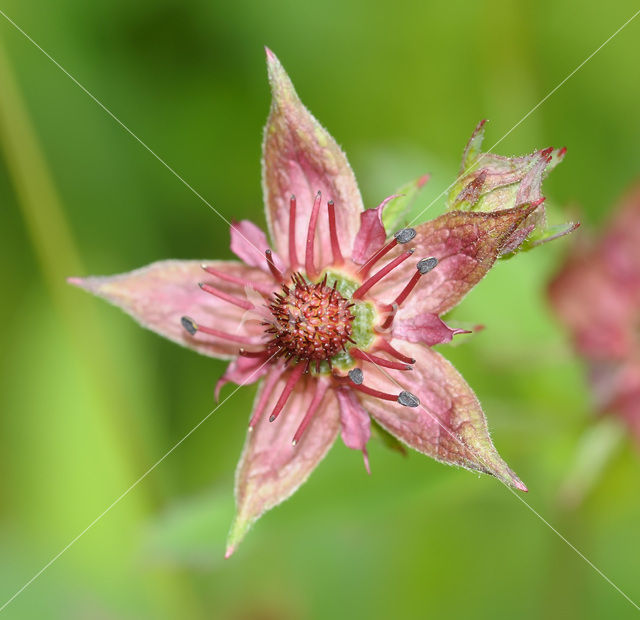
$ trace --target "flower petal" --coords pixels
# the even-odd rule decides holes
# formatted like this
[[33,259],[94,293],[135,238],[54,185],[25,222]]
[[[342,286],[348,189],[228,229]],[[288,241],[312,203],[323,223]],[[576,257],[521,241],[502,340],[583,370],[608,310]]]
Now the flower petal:
[[365,384],[386,392],[395,393],[406,389],[421,400],[417,407],[407,407],[362,394],[360,400],[375,420],[388,431],[410,447],[442,462],[493,475],[505,483],[521,490],[526,490],[525,486],[501,458],[492,444],[483,412],[476,396],[452,365],[436,352],[426,347],[394,340],[392,344],[404,354],[416,359],[414,370],[410,372],[372,370],[364,376]]
[[366,445],[371,435],[371,427],[369,414],[362,406],[352,390],[346,387],[341,387],[336,390],[336,394],[340,409],[341,436],[344,443],[349,448],[362,451],[367,471],[370,474],[370,470]]
[[[359,228],[359,215],[363,208],[361,196],[353,173],[344,154],[334,140],[302,104],[286,72],[274,54],[267,48],[267,63],[272,95],[271,111],[265,129],[263,145],[263,188],[268,225],[277,250],[281,256],[288,256],[289,201],[292,194],[297,198],[297,212],[295,237],[298,259],[305,257],[305,245],[311,210],[316,193],[321,190],[324,204],[329,200],[335,201],[337,231],[343,255],[350,256],[353,240]],[[326,208],[321,213],[316,235],[316,266],[323,267],[331,262],[332,257],[327,213]]]
[[392,332],[394,337],[410,342],[424,344],[430,346],[450,342],[454,335],[461,333],[470,333],[466,330],[449,328],[437,315],[428,313],[422,313],[411,316],[406,316],[406,313],[398,312],[392,324]]
[[306,479],[325,455],[335,440],[339,429],[338,406],[332,390],[327,390],[312,420],[296,446],[291,445],[294,434],[313,400],[318,380],[306,374],[296,385],[283,410],[273,422],[269,422],[269,415],[287,382],[287,375],[282,376],[282,367],[275,367],[267,376],[257,395],[255,408],[264,405],[262,414],[253,431],[249,432],[236,473],[236,496],[237,512],[228,539],[227,557],[233,553],[253,523],[265,512],[291,496]]
[[[69,282],[105,299],[128,313],[143,326],[177,343],[209,356],[228,359],[236,356],[241,343],[201,333],[190,335],[181,325],[181,318],[186,315],[205,326],[211,326],[233,337],[246,338],[258,343],[263,339],[263,329],[251,312],[202,291],[197,284],[202,281],[209,282],[222,291],[246,299],[247,293],[242,286],[215,279],[202,270],[203,261],[166,260],[157,262],[131,272],[110,276],[95,276],[84,278],[70,278]],[[261,271],[232,261],[206,261],[207,266],[232,276],[256,282],[261,285],[273,284],[272,278]]]
[[411,208],[418,195],[430,178],[430,174],[424,174],[398,188],[393,194],[399,197],[384,210],[382,220],[385,230],[391,233],[405,225]]
[[[454,307],[486,274],[493,265],[502,248],[515,230],[527,217],[535,207],[525,206],[493,213],[454,212],[445,214],[416,228],[417,234],[414,244],[416,258],[436,257],[439,265],[422,277],[415,289],[404,303],[402,309],[408,316],[424,313],[440,315]],[[415,261],[407,260],[387,276],[373,289],[377,298],[390,302],[400,293],[415,271]],[[389,253],[391,260],[405,249],[401,248]]]
[[367,209],[360,214],[360,228],[354,241],[352,256],[352,260],[358,264],[363,264],[379,249],[383,246],[386,240],[386,233],[382,218],[384,208],[390,201],[399,197],[395,195],[391,195],[383,200],[378,207],[371,209]]

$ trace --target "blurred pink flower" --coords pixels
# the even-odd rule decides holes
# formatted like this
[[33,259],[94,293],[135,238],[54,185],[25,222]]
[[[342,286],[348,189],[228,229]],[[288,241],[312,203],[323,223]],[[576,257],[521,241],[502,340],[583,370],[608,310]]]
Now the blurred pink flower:
[[575,246],[561,270],[550,283],[549,294],[552,307],[562,322],[569,330],[576,350],[586,361],[597,409],[601,412],[614,413],[624,419],[636,438],[640,441],[640,185],[623,199],[601,238],[593,243],[581,242]]
[[[232,361],[215,389],[230,381],[243,385],[261,379],[236,480],[237,514],[229,536],[227,556],[232,553],[253,522],[262,514],[288,497],[303,483],[340,434],[347,447],[362,451],[369,470],[366,446],[370,436],[370,416],[403,443],[438,460],[490,474],[522,491],[527,489],[499,456],[489,437],[485,417],[476,396],[453,367],[430,346],[450,341],[457,332],[440,319],[485,275],[508,244],[511,252],[527,237],[521,234],[514,244],[513,235],[540,208],[537,192],[505,197],[498,208],[477,212],[453,211],[414,228],[400,228],[388,239],[384,224],[403,220],[398,196],[390,196],[374,209],[365,210],[352,169],[335,141],[301,103],[288,76],[275,56],[267,49],[267,64],[273,99],[263,143],[263,187],[271,249],[264,232],[247,220],[231,225],[231,248],[241,261],[161,261],[129,273],[108,277],[72,278],[71,282],[121,307],[144,326],[205,355]],[[535,156],[537,189],[549,154]],[[409,193],[417,191],[427,180],[424,176],[405,188]],[[507,180],[513,189],[523,180],[513,173]],[[511,165],[497,160],[488,167]]]

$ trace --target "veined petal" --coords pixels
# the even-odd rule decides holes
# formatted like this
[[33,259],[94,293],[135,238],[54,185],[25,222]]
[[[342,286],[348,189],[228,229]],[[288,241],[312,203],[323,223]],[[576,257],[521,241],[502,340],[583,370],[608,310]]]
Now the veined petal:
[[359,228],[359,216],[363,208],[361,196],[353,173],[343,152],[331,136],[301,103],[289,78],[276,56],[267,48],[267,65],[272,94],[271,110],[264,133],[263,150],[263,189],[269,230],[277,251],[283,256],[288,255],[289,204],[290,196],[295,194],[297,201],[297,212],[295,235],[298,258],[304,258],[307,233],[312,205],[317,192],[321,190],[323,205],[316,234],[315,252],[316,265],[321,268],[329,263],[332,258],[326,201],[334,200],[338,236],[343,255],[350,256],[353,240]]
[[442,462],[493,475],[506,484],[521,490],[527,490],[524,485],[498,454],[491,441],[483,412],[476,396],[452,365],[436,352],[426,347],[395,340],[391,344],[406,355],[417,360],[411,373],[390,370],[383,373],[378,368],[365,374],[365,384],[386,392],[396,393],[402,390],[409,391],[420,399],[420,405],[414,408],[406,407],[363,394],[359,394],[361,402],[378,423],[408,446]]
[[318,379],[305,375],[297,382],[284,408],[273,422],[269,422],[269,416],[282,392],[289,374],[282,375],[282,367],[276,367],[270,371],[258,393],[254,407],[264,405],[262,414],[253,431],[249,432],[236,473],[236,497],[237,511],[228,539],[227,558],[235,550],[253,523],[265,512],[290,497],[307,478],[334,442],[339,429],[338,405],[332,390],[327,390],[308,427],[297,444],[293,447],[292,440],[313,399]]
[[349,448],[362,451],[367,472],[370,473],[370,470],[366,445],[371,435],[371,426],[369,414],[362,406],[352,390],[347,387],[341,387],[336,390],[336,395],[338,400],[340,411],[341,434],[344,444]]
[[[253,267],[257,267],[268,273],[270,273],[265,256],[265,251],[270,248],[264,232],[250,220],[244,220],[232,223],[230,232],[231,236],[231,249],[244,263]],[[272,257],[275,265],[278,269],[283,270],[285,265],[276,253],[272,253]]]
[[[427,313],[439,315],[453,308],[487,273],[516,228],[525,220],[535,207],[524,206],[492,213],[456,212],[447,213],[416,228],[417,235],[413,244],[416,259],[434,257],[438,259],[437,266],[421,278],[419,283],[403,305],[405,316]],[[390,302],[399,294],[415,271],[415,261],[407,260],[400,267],[395,269],[374,288],[376,298]],[[398,248],[388,255],[391,260],[404,250]]]
[[263,340],[263,329],[252,312],[204,292],[198,286],[199,282],[210,282],[222,291],[247,300],[247,294],[242,286],[214,278],[202,270],[203,263],[219,271],[264,285],[273,283],[272,278],[260,270],[230,261],[167,260],[153,263],[145,267],[126,273],[110,276],[93,276],[85,278],[70,278],[69,282],[105,299],[128,313],[143,326],[177,343],[209,356],[226,359],[235,357],[242,344],[226,339],[198,332],[191,336],[181,324],[181,318],[186,315],[204,326],[210,326],[233,337],[246,338],[258,344]]
[[383,200],[378,207],[371,209],[367,209],[360,214],[360,227],[355,239],[352,252],[352,260],[358,264],[363,264],[379,249],[384,245],[387,236],[383,222],[383,210],[387,204],[399,196],[391,195]]

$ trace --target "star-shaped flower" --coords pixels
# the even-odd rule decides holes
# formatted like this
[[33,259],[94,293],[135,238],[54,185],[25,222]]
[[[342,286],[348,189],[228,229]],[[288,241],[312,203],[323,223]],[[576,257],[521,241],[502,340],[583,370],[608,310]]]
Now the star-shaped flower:
[[[232,360],[216,389],[230,381],[243,385],[261,380],[236,478],[237,514],[229,536],[227,556],[231,554],[252,524],[264,512],[286,499],[304,482],[340,433],[346,446],[362,451],[368,469],[367,443],[371,433],[371,419],[403,443],[438,460],[492,475],[520,490],[527,489],[497,453],[489,437],[485,417],[476,396],[456,370],[431,346],[450,341],[458,331],[447,326],[440,317],[456,305],[484,276],[503,252],[512,251],[526,239],[520,228],[539,212],[539,184],[544,166],[538,160],[524,164],[536,174],[513,174],[502,179],[517,191],[503,196],[498,206],[476,210],[455,210],[414,228],[386,230],[382,222],[402,222],[401,200],[392,195],[374,209],[365,210],[352,170],[339,146],[301,103],[287,74],[273,53],[267,50],[267,64],[273,98],[263,142],[263,185],[269,238],[249,220],[231,225],[231,248],[241,261],[160,261],[133,272],[109,277],[73,278],[71,282],[121,307],[144,326],[205,355]],[[509,160],[492,157],[486,164],[483,183],[488,183],[493,169]],[[410,192],[418,191],[426,176],[405,188]],[[529,189],[517,192],[525,178]]]

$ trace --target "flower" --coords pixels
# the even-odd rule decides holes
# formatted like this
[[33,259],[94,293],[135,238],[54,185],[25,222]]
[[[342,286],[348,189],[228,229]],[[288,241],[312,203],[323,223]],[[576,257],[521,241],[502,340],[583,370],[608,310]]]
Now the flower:
[[614,413],[624,420],[635,437],[640,441],[640,336],[638,329],[640,322],[640,186],[636,186],[621,202],[600,239],[575,245],[562,268],[549,284],[549,298],[553,309],[562,323],[570,332],[575,350],[586,362],[596,408],[602,413]]
[[[493,475],[505,483],[526,492],[526,487],[503,461],[492,444],[478,399],[452,365],[430,347],[450,341],[457,332],[439,318],[456,305],[484,276],[525,221],[537,213],[540,203],[527,196],[481,211],[453,211],[413,228],[401,228],[388,237],[384,224],[401,222],[408,197],[389,196],[377,208],[365,210],[352,170],[339,146],[302,104],[279,60],[267,49],[268,72],[273,98],[263,142],[263,186],[270,245],[264,232],[247,220],[231,225],[231,249],[242,262],[165,260],[126,274],[70,280],[77,285],[121,307],[144,326],[205,355],[232,360],[215,391],[229,381],[244,385],[262,379],[250,419],[248,436],[236,475],[237,514],[229,536],[227,556],[231,554],[258,516],[290,496],[302,484],[330,448],[339,433],[347,447],[362,451],[368,471],[367,443],[371,433],[371,420],[407,445],[442,462]],[[404,188],[413,195],[427,180],[426,175]],[[522,177],[509,181],[516,188]]]

